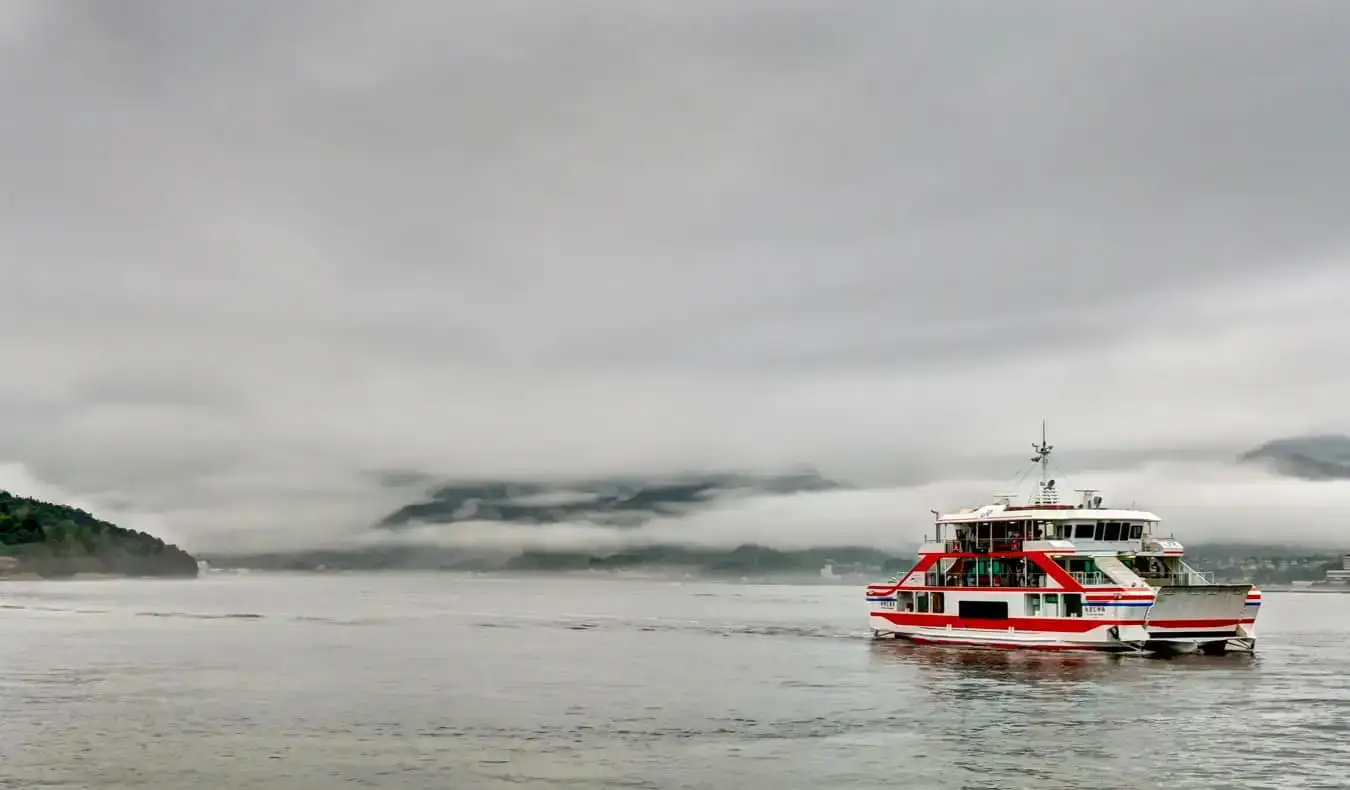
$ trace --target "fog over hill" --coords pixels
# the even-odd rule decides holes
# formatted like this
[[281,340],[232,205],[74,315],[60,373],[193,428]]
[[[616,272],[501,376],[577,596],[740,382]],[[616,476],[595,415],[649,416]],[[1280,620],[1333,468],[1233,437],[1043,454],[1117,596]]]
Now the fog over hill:
[[[835,481],[812,471],[785,475],[718,473],[550,481],[527,479],[446,482],[428,488],[426,495],[385,515],[363,531],[284,550],[209,554],[214,563],[262,568],[358,567],[363,568],[560,569],[677,566],[712,572],[818,572],[823,566],[880,568],[906,565],[931,523],[930,508],[951,510],[988,501],[989,495],[1010,490],[1008,480],[953,480],[917,485],[864,488]],[[1274,546],[1304,544],[1323,550],[1338,548],[1350,483],[1319,483],[1288,479],[1248,464],[1184,461],[1155,463],[1133,468],[1057,476],[1064,491],[1078,485],[1102,488],[1108,504],[1152,509],[1164,519],[1164,527],[1190,545],[1246,543],[1268,554]],[[1022,473],[1022,490],[1027,491],[1035,478]]]
[[1259,463],[1284,476],[1316,481],[1350,480],[1350,437],[1339,435],[1318,435],[1273,440],[1242,454],[1240,460],[1247,463]]
[[488,481],[447,483],[432,490],[427,501],[408,505],[384,518],[379,525],[394,530],[418,524],[447,524],[478,521],[549,524],[579,521],[612,526],[638,526],[658,517],[676,517],[710,509],[740,498],[837,490],[845,487],[812,471],[786,475],[762,476],[740,473],[691,474],[657,478],[622,477],[565,482],[521,481]]

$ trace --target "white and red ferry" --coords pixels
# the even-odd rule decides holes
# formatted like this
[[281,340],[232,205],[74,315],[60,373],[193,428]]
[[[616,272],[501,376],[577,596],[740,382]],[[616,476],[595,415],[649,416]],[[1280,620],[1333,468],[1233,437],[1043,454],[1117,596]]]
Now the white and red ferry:
[[1015,495],[997,496],[991,504],[936,516],[935,533],[920,547],[917,565],[889,582],[866,587],[873,636],[892,636],[923,644],[981,646],[993,648],[1161,653],[1252,651],[1255,646],[1255,621],[1261,602],[1260,590],[1249,584],[1215,584],[1212,575],[1196,571],[1184,562],[1184,547],[1172,537],[1162,537],[1159,517],[1147,511],[1103,507],[1096,490],[1078,489],[1079,502],[1063,504],[1047,469],[1052,448],[1043,437],[1031,461],[1040,465],[1042,477],[1030,502],[1017,505]]

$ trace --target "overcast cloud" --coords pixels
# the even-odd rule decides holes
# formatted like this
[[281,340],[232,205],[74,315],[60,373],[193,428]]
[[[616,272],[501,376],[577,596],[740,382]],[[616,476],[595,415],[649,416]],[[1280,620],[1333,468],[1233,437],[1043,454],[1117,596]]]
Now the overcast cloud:
[[[1350,512],[1340,485],[1252,481],[1226,461],[1268,438],[1311,431],[1349,431],[1350,264],[1350,6],[1342,2],[850,3],[783,0],[388,2],[221,0],[98,3],[8,0],[0,5],[0,269],[8,298],[0,310],[1,485],[58,491],[200,548],[356,530],[417,493],[377,486],[370,470],[399,469],[439,475],[574,474],[804,463],[872,487],[961,485],[1000,478],[1048,416],[1063,465],[1190,518],[1200,504],[1264,493],[1263,501],[1312,508],[1289,531],[1329,536]],[[955,501],[956,489],[922,488],[871,499],[791,518],[730,516],[724,533],[808,534],[831,512],[872,537]]]

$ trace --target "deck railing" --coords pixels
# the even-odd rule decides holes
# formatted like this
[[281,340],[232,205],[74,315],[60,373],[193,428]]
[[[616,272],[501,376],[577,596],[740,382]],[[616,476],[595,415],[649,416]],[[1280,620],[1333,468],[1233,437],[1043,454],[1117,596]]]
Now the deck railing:
[[1085,586],[1104,585],[1112,585],[1115,583],[1100,572],[1071,572],[1070,574],[1073,579],[1080,584]]

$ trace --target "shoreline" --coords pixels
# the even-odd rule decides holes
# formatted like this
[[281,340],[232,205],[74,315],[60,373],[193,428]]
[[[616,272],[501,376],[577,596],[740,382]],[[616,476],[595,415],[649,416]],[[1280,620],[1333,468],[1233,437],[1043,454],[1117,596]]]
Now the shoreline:
[[43,576],[30,572],[0,574],[0,584],[7,582],[59,582],[82,581],[102,581],[136,579],[193,579],[201,577],[184,575],[176,576],[139,576],[116,573],[92,572],[82,572],[67,576]]
[[0,574],[0,582],[11,581],[73,581],[123,579],[128,577],[123,574],[119,574],[95,572],[83,572],[61,577],[45,577],[33,572],[21,572],[17,573]]

